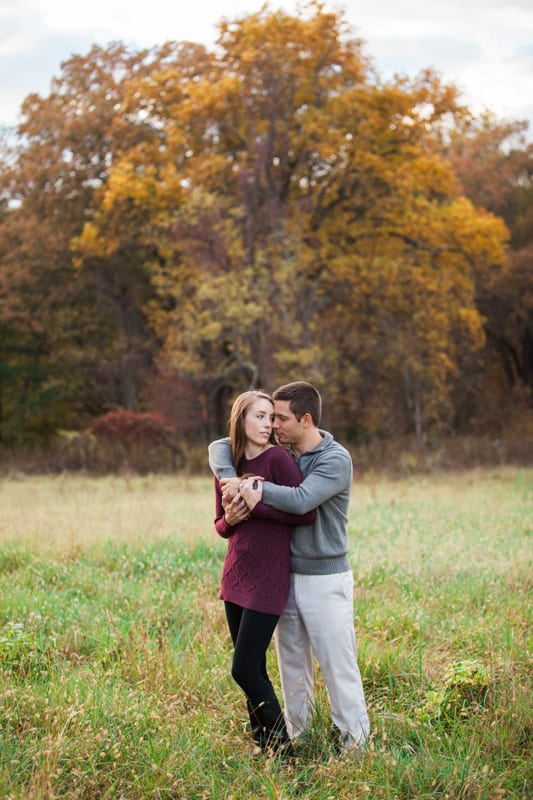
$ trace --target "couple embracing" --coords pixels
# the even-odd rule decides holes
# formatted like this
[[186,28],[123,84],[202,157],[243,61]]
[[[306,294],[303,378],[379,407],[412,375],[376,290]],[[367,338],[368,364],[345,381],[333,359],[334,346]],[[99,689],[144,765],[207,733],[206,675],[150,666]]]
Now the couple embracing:
[[[260,391],[247,391],[236,399],[231,410],[229,438],[218,440],[209,446],[209,463],[215,475],[216,506],[215,527],[220,536],[228,539],[228,549],[223,568],[220,593],[234,647],[232,676],[245,693],[253,737],[261,750],[293,755],[293,744],[304,736],[312,717],[314,702],[313,658],[317,658],[328,692],[332,720],[338,731],[341,751],[363,746],[369,734],[369,723],[357,657],[353,604],[353,576],[348,559],[347,516],[353,473],[351,456],[329,433],[320,429],[321,397],[315,386],[299,380],[278,388],[272,396]],[[267,671],[266,653],[274,631],[284,703],[283,713]]]

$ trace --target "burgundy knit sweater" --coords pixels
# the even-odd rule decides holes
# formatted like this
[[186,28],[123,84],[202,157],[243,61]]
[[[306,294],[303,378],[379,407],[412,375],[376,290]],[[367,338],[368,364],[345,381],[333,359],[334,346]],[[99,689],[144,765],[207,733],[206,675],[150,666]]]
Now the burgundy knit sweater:
[[[233,527],[226,525],[219,483],[215,478],[216,502],[215,528],[221,537],[228,538],[228,549],[222,572],[220,598],[249,609],[276,615],[282,614],[289,590],[290,561],[289,557],[290,535],[294,525],[314,522],[315,510],[301,516],[279,511],[262,503],[257,504],[249,519]],[[268,481],[282,485],[297,486],[302,482],[302,476],[291,455],[280,447],[273,446],[251,460],[243,459],[239,468],[239,474],[249,473],[263,477]]]

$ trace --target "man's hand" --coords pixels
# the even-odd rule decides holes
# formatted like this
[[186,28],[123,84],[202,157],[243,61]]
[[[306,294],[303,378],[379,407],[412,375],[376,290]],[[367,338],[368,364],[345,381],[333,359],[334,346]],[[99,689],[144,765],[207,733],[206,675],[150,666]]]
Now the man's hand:
[[258,477],[245,478],[240,483],[239,491],[246,503],[247,506],[251,511],[262,498],[263,486],[263,479]]
[[243,498],[239,493],[224,507],[225,509],[225,518],[228,525],[234,526],[247,519],[250,517],[250,510]]

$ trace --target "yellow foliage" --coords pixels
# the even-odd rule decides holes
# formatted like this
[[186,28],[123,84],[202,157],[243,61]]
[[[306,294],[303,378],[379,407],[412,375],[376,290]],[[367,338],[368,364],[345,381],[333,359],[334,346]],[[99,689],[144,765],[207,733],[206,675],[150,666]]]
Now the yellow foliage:
[[463,198],[453,170],[441,155],[440,139],[452,119],[461,115],[456,92],[428,70],[413,81],[401,77],[383,85],[374,80],[360,42],[349,38],[343,14],[328,13],[318,1],[297,18],[268,7],[237,20],[221,22],[217,54],[194,53],[175,65],[162,64],[136,82],[127,99],[128,112],[138,125],[109,169],[107,182],[98,195],[93,219],[86,224],[77,244],[81,253],[104,256],[134,243],[146,251],[145,262],[160,302],[152,301],[146,309],[174,364],[214,378],[234,362],[261,360],[261,370],[271,377],[297,367],[336,382],[341,372],[356,383],[363,372],[372,386],[402,392],[411,408],[422,406],[434,421],[446,413],[452,376],[460,355],[483,345],[483,323],[475,302],[476,285],[491,278],[493,268],[506,262],[507,232],[502,221]]

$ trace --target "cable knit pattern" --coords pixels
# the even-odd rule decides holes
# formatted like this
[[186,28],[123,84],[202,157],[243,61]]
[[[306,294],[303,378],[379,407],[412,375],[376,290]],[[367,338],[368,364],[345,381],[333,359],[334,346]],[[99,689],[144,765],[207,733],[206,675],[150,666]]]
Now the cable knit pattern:
[[[290,556],[289,552],[292,527],[297,524],[305,524],[313,520],[315,513],[298,515],[277,511],[258,503],[251,517],[233,528],[228,528],[224,521],[219,483],[215,480],[216,496],[216,513],[215,526],[220,535],[228,539],[228,549],[222,572],[220,598],[253,610],[276,615],[280,615],[285,605],[289,590]],[[251,460],[243,459],[239,470],[240,474],[250,473],[261,476],[270,482],[294,487],[300,484],[302,476],[292,457],[282,448],[275,446]]]

